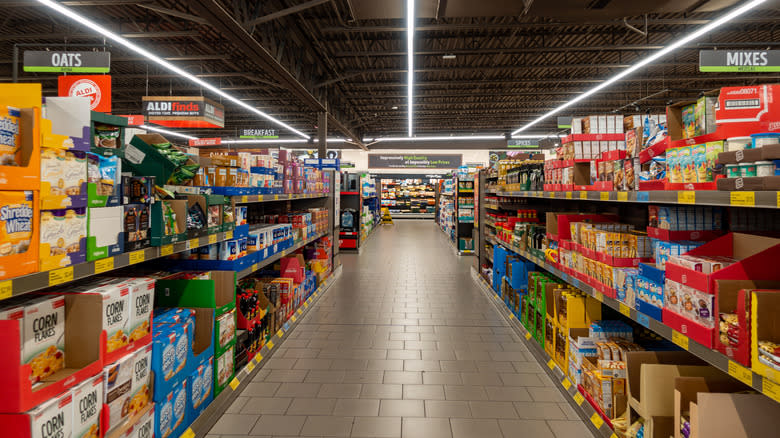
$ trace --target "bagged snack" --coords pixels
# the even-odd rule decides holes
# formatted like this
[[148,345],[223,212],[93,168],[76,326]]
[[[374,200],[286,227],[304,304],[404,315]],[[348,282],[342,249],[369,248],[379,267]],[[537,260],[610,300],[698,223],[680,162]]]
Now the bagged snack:
[[114,149],[122,146],[119,139],[121,131],[121,127],[110,125],[96,124],[95,129],[95,146]]

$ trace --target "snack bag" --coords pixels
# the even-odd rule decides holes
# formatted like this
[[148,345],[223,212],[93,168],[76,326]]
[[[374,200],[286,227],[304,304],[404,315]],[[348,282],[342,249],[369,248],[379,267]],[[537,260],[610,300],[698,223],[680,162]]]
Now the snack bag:
[[705,156],[707,168],[707,181],[714,181],[715,174],[715,170],[717,166],[716,162],[719,154],[724,151],[724,143],[721,139],[721,141],[709,142],[706,145],[706,151]]
[[0,165],[9,166],[18,166],[19,164],[16,158],[16,154],[20,146],[18,142],[18,138],[20,129],[20,114],[19,109],[5,106],[0,106]]

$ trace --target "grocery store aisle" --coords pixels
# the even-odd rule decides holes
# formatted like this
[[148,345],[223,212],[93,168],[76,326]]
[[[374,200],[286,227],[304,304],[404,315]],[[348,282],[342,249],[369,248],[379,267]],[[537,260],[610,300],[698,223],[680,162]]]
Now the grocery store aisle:
[[439,438],[500,438],[504,437],[555,438],[591,437],[590,433],[522,343],[471,279],[469,271],[473,258],[456,256],[452,247],[434,222],[409,220],[376,230],[360,255],[342,255],[343,274],[301,322],[212,430],[209,437],[256,436],[286,437],[291,436]]

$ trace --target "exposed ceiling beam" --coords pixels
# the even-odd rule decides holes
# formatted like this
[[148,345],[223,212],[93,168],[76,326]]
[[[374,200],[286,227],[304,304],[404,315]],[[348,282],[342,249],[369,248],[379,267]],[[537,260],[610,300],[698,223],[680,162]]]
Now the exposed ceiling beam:
[[259,17],[244,23],[244,27],[248,28],[274,20],[285,16],[298,13],[302,11],[322,4],[327,3],[332,0],[310,0],[298,5],[283,9],[261,17]]
[[[59,2],[65,6],[75,7],[84,6],[105,6],[128,5],[138,5],[148,3],[153,3],[154,0],[63,0]],[[14,7],[19,7],[42,6],[33,0],[26,0],[16,1],[10,0],[3,2],[2,6],[5,8]]]
[[[103,40],[103,38],[97,34],[63,33],[51,33],[47,34],[33,33],[24,33],[26,34],[0,35],[0,41],[28,40],[33,39],[45,39],[51,41],[60,41],[67,39],[71,41],[75,39],[86,39]],[[197,31],[151,31],[149,32],[144,32],[124,33],[120,34],[123,38],[132,39],[152,39],[181,38],[196,37],[201,34]],[[41,47],[47,44],[42,42]]]
[[[441,49],[417,50],[414,55],[427,56],[437,56],[448,54],[466,56],[470,55],[503,54],[544,53],[564,52],[617,51],[629,51],[658,50],[664,47],[661,45],[625,45],[621,46],[581,46],[559,47],[523,47],[495,48],[461,49]],[[363,51],[337,51],[333,56],[337,58],[352,57],[359,57],[406,56],[405,52],[401,50],[365,50]]]
[[208,22],[206,19],[190,14],[180,11],[172,9],[161,7],[156,5],[148,4],[138,4],[139,7],[146,9],[165,15],[167,15],[183,19],[201,24],[207,24]]

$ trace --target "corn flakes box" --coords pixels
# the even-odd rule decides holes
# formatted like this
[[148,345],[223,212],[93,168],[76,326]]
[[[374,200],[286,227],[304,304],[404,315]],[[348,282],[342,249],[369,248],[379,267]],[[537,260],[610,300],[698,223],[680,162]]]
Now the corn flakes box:
[[106,351],[109,353],[119,349],[127,345],[129,340],[128,333],[130,314],[130,289],[126,285],[120,284],[91,284],[76,289],[76,293],[100,294],[102,299],[101,317],[103,321],[103,330],[106,331]]
[[102,409],[103,397],[103,379],[102,374],[89,379],[72,389],[71,393],[73,401],[73,438],[100,438],[100,418]]
[[155,408],[153,405],[152,408],[138,420],[131,430],[129,430],[125,437],[128,438],[154,438],[154,428]]
[[65,348],[65,298],[61,296],[45,296],[34,300],[25,306],[24,315],[24,321],[23,364],[31,365],[31,383],[36,383],[64,368]]
[[30,436],[33,438],[73,438],[73,397],[70,391],[68,391],[38,406],[30,411],[31,423],[32,430]]
[[152,315],[154,300],[154,290],[155,280],[151,278],[141,277],[133,278],[126,277],[122,278],[114,278],[109,281],[112,283],[120,283],[127,287],[130,291],[129,304],[129,321],[127,329],[129,337],[128,341],[131,342],[141,339],[151,333]]
[[134,355],[129,355],[120,359],[116,362],[104,368],[102,376],[103,380],[103,384],[104,402],[107,406],[108,412],[108,420],[104,427],[106,431],[112,430],[124,424],[129,415],[130,399],[132,386],[133,376]]
[[129,406],[129,416],[135,415],[141,411],[148,405],[152,398],[151,389],[151,376],[152,350],[151,344],[137,351],[133,354],[133,375]]

